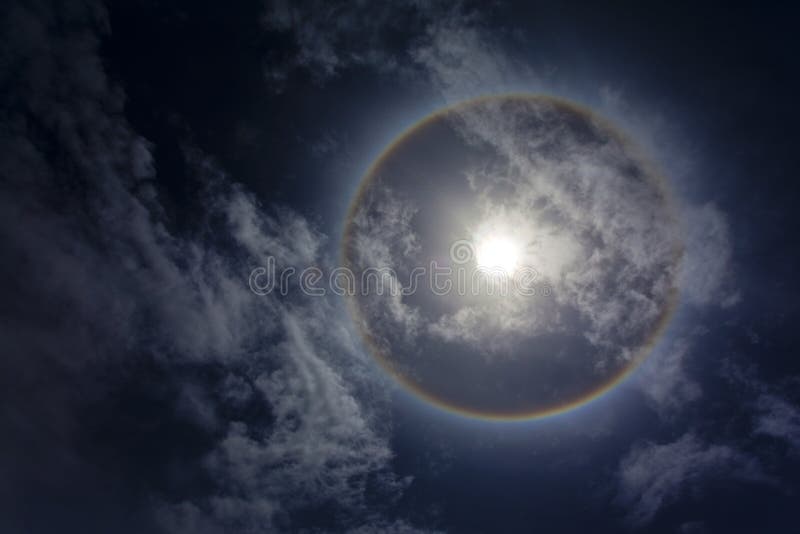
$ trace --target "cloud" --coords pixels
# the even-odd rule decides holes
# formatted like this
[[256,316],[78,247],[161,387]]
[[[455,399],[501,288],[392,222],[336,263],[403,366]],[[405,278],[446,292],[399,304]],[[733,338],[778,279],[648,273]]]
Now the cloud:
[[[334,76],[343,69],[359,65],[380,70],[410,69],[421,75],[449,104],[481,95],[518,91],[521,87],[530,92],[558,92],[555,82],[512,54],[496,32],[489,32],[482,23],[486,16],[459,3],[453,4],[406,2],[389,6],[360,5],[352,6],[336,2],[313,3],[295,6],[278,1],[267,3],[265,21],[269,29],[289,32],[298,49],[290,62],[291,68],[304,67],[321,80]],[[677,280],[684,300],[698,306],[716,305],[728,307],[736,304],[741,298],[735,287],[731,266],[731,250],[728,226],[725,215],[712,202],[700,205],[686,204],[678,205],[676,236],[681,238],[684,252]],[[638,140],[643,138],[647,151],[669,158],[670,162],[679,159],[665,148],[665,137],[670,135],[662,115],[650,110],[645,119],[638,110],[632,108],[619,90],[604,85],[597,88],[597,95],[602,107],[634,129]],[[507,150],[514,146],[499,136],[501,132],[489,132],[473,122],[466,125],[465,134],[479,137],[496,143]],[[594,310],[595,322],[618,323],[624,319],[623,307],[611,307],[602,317]],[[411,39],[391,44],[387,36],[398,26],[418,28]],[[623,231],[610,220],[603,220],[611,231]],[[618,220],[626,219],[621,213]]]
[[704,522],[700,521],[690,521],[680,525],[679,530],[680,534],[702,534],[708,532]]
[[396,520],[391,522],[387,521],[383,521],[367,525],[363,525],[357,528],[348,531],[348,534],[422,534],[423,532],[433,534],[440,531],[426,530],[421,530],[402,520]]
[[755,433],[770,436],[785,441],[796,455],[800,452],[800,407],[775,394],[766,393],[759,396],[756,402],[757,414],[755,424]]
[[[197,196],[201,207],[192,230],[177,232],[159,198],[159,178],[149,142],[135,132],[124,116],[124,94],[107,79],[97,52],[97,29],[108,27],[103,8],[92,5],[35,3],[12,6],[2,24],[7,43],[0,56],[4,87],[19,87],[3,103],[4,122],[0,126],[3,182],[0,186],[0,244],[9,269],[3,269],[4,315],[0,340],[4,378],[0,427],[5,436],[0,463],[3,495],[45,486],[55,499],[87,491],[95,476],[101,484],[126,485],[128,468],[145,487],[139,505],[156,515],[162,528],[179,532],[268,532],[293,528],[304,510],[325,506],[347,511],[342,528],[386,520],[365,501],[367,486],[391,502],[407,483],[391,471],[384,395],[352,336],[342,304],[330,299],[254,295],[247,286],[248,271],[272,254],[281,265],[305,266],[327,261],[320,252],[326,237],[300,215],[287,209],[261,205],[250,193],[235,185],[206,156],[189,150],[186,163],[207,185]],[[101,406],[113,405],[126,390],[134,399],[155,398],[162,404],[157,418],[169,427],[190,428],[198,444],[176,431],[172,437],[154,436],[152,419],[139,424],[140,402],[106,420]],[[81,445],[88,431],[114,434],[123,425],[130,434],[142,433],[157,444],[154,454],[166,464],[163,469],[145,464],[156,460],[138,451],[128,454],[111,438]],[[204,484],[159,483],[162,472],[205,479]],[[104,457],[125,457],[131,466],[115,464],[108,474],[94,466]],[[19,518],[4,502],[1,525]],[[150,369],[159,380],[151,382],[141,369]],[[53,478],[76,481],[69,489]],[[32,507],[41,514],[43,502]],[[181,455],[168,452],[178,445]]]
[[762,483],[773,483],[763,471],[757,460],[730,446],[705,442],[690,431],[673,442],[662,444],[647,442],[633,447],[620,463],[618,472],[619,484],[618,502],[628,509],[627,520],[634,526],[642,526],[650,522],[661,509],[687,497],[701,495],[704,483],[711,479],[718,479]]
[[698,333],[668,339],[655,349],[642,366],[637,376],[637,383],[651,404],[663,418],[670,418],[682,410],[687,405],[702,398],[702,390],[698,382],[691,377],[686,367],[687,361],[691,356]]
[[[667,201],[655,180],[633,180],[629,169],[648,174],[649,169],[631,146],[597,124],[596,138],[587,143],[585,135],[569,127],[563,117],[575,113],[544,101],[516,101],[504,104],[497,101],[458,112],[457,129],[469,145],[491,149],[500,163],[470,176],[470,185],[477,197],[478,221],[489,221],[489,225],[510,229],[525,246],[524,264],[534,267],[551,287],[554,298],[562,309],[576,310],[586,322],[585,336],[593,345],[613,353],[615,357],[627,359],[636,348],[624,340],[636,337],[662,313],[674,284],[680,246]],[[540,302],[527,298],[528,307],[517,310],[516,323],[528,332],[546,323]]]
[[326,362],[319,345],[326,339],[311,339],[303,324],[326,321],[324,308],[307,317],[286,312],[282,319],[287,338],[261,357],[270,363],[273,370],[263,372],[254,379],[255,390],[270,408],[273,422],[267,426],[234,420],[229,423],[226,434],[206,460],[208,469],[217,483],[217,492],[207,497],[179,502],[162,508],[162,522],[176,532],[193,532],[199,517],[224,533],[235,527],[238,532],[257,533],[278,529],[288,513],[316,503],[345,508],[355,517],[366,507],[365,490],[368,483],[400,490],[403,484],[387,468],[392,455],[385,439],[371,428],[361,406],[343,382],[341,376]]
[[[364,315],[372,318],[369,326],[377,337],[381,336],[380,330],[400,325],[405,336],[412,340],[420,327],[421,317],[418,309],[405,301],[402,291],[411,285],[410,269],[404,269],[408,262],[417,259],[420,251],[419,239],[412,226],[412,220],[418,210],[413,203],[390,188],[379,185],[368,190],[366,203],[353,214],[348,245],[353,254],[356,282],[359,291],[368,293],[369,298],[364,300],[366,307]],[[358,268],[368,267],[373,271]]]
[[451,103],[487,94],[500,94],[517,90],[521,85],[533,93],[540,85],[540,77],[525,63],[514,59],[491,34],[480,23],[481,18],[467,11],[457,11],[441,17],[427,28],[425,34],[411,51],[412,58],[422,69],[430,84],[438,90],[447,102]]
[[[737,304],[741,298],[736,283],[733,261],[732,238],[727,214],[713,201],[697,202],[674,196],[675,216],[684,250],[678,279],[682,300],[699,309],[708,306],[728,308]],[[702,171],[693,156],[694,150],[687,144],[692,137],[681,129],[681,125],[670,120],[666,111],[651,106],[648,110],[643,104],[634,105],[631,96],[616,88],[605,86],[600,88],[600,110],[631,133],[646,154],[651,154],[658,170],[668,178],[673,193],[681,188],[681,183],[695,183],[703,178],[698,174]]]
[[728,224],[725,216],[712,202],[699,206],[685,206],[680,218],[683,229],[685,253],[679,276],[679,282],[683,298],[694,305],[700,306],[712,304],[724,307],[728,307],[737,303],[741,297],[732,285],[731,257],[732,253]]
[[[586,335],[593,343],[628,358],[631,348],[610,341],[646,322],[660,308],[650,294],[632,290],[641,277],[658,282],[653,286],[663,290],[674,284],[678,288],[681,301],[690,304],[698,314],[711,307],[729,308],[741,299],[734,276],[731,239],[727,216],[712,202],[697,205],[668,195],[671,213],[658,213],[659,223],[652,224],[649,209],[635,210],[653,204],[636,198],[623,186],[606,181],[598,172],[601,162],[614,161],[614,154],[573,151],[560,168],[549,168],[527,157],[534,146],[546,146],[565,132],[546,132],[537,143],[530,136],[518,136],[514,125],[488,113],[463,117],[462,133],[466,138],[490,144],[520,170],[520,176],[537,176],[528,187],[515,189],[515,197],[524,208],[544,198],[583,228],[596,228],[603,241],[614,245],[592,256],[583,255],[581,249],[567,246],[569,240],[555,234],[538,239],[541,252],[533,264],[552,285],[554,297],[577,308],[590,322]],[[412,55],[426,73],[430,82],[450,104],[475,96],[520,90],[562,93],[554,81],[518,59],[493,35],[486,33],[476,19],[453,17],[429,28],[426,38],[420,41]],[[693,355],[695,332],[674,328],[675,341],[650,357],[641,383],[650,402],[664,418],[671,418],[684,406],[700,398],[703,389],[688,373],[686,364]],[[600,109],[628,128],[642,146],[630,148],[646,159],[654,157],[653,173],[659,173],[662,166],[682,177],[689,169],[670,124],[658,110],[638,110],[619,92],[604,86],[599,89]],[[435,322],[431,330],[448,340],[459,339],[475,344],[497,329],[498,311],[464,308]],[[484,197],[485,213],[499,210],[490,202],[493,191],[509,187],[508,169],[479,170],[469,177],[470,186]],[[541,318],[541,306],[511,315],[525,319],[511,322],[531,331],[559,331],[552,312]],[[612,300],[603,288],[601,266],[611,261],[614,253],[631,260],[629,267],[615,269],[620,275],[613,283],[624,291]],[[556,179],[563,176],[576,176],[589,197],[589,205],[572,203],[569,192],[573,180]],[[660,261],[680,249],[680,259],[660,277],[654,273],[669,262]],[[524,220],[509,223],[516,234],[524,225]],[[602,186],[585,188],[603,182]]]
[[[762,483],[772,486],[780,485],[779,474],[768,473],[761,466],[771,464],[771,451],[762,447],[752,448],[752,439],[739,440],[739,446],[712,443],[702,439],[696,433],[688,432],[674,442],[662,444],[647,442],[634,446],[621,461],[618,470],[619,488],[617,502],[629,510],[627,518],[632,525],[641,526],[650,523],[661,509],[688,497],[702,495],[704,489],[714,481],[736,481]],[[751,398],[738,405],[746,421],[750,421],[749,433],[751,437],[768,437],[784,442],[793,456],[800,450],[800,411],[788,391],[795,382],[791,379],[778,386],[761,381],[754,366],[745,368],[723,359],[720,373],[736,390],[737,398]],[[701,397],[702,391],[698,383],[692,380],[685,368],[685,360],[690,355],[697,338],[705,333],[705,329],[697,329],[689,336],[676,338],[653,356],[643,366],[640,386],[660,415],[669,422],[678,412]],[[696,524],[690,523],[685,526],[690,531]]]
[[268,0],[265,7],[264,26],[267,31],[276,32],[289,36],[293,45],[290,51],[274,56],[267,62],[266,76],[274,89],[281,91],[289,77],[298,69],[309,73],[317,83],[323,83],[349,69],[368,68],[376,72],[403,76],[410,81],[422,79],[438,90],[450,102],[487,93],[508,91],[520,83],[530,84],[538,78],[524,63],[512,60],[482,23],[487,17],[486,12],[469,6],[464,2],[427,1],[405,0],[388,4],[378,3],[351,3],[339,1],[291,3],[284,0]]
[[720,374],[734,387],[745,391],[751,400],[743,405],[748,411],[751,419],[753,435],[774,438],[787,444],[790,454],[800,454],[800,405],[796,402],[798,379],[795,375],[787,377],[776,384],[769,383],[760,378],[758,368],[754,365],[743,367],[729,360],[724,360]]
[[[338,1],[318,1],[295,3],[282,0],[271,0],[266,3],[264,21],[265,29],[289,35],[293,44],[291,51],[279,57],[272,57],[266,68],[266,74],[274,89],[281,90],[288,77],[297,69],[305,70],[320,84],[348,69],[365,66],[382,72],[406,72],[413,67],[408,52],[414,40],[424,33],[426,28],[461,11],[460,3],[434,1],[422,2],[411,0],[389,3],[357,3]],[[419,29],[416,33],[408,29]]]

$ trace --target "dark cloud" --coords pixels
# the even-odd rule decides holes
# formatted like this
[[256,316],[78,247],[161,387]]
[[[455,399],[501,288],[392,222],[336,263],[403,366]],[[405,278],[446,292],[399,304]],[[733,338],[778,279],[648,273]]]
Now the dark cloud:
[[[160,186],[149,143],[134,131],[124,116],[124,94],[107,79],[97,52],[99,31],[108,29],[104,9],[93,5],[36,3],[9,7],[3,19],[5,42],[0,62],[3,77],[2,170],[2,243],[5,258],[3,316],[0,339],[3,348],[2,457],[3,526],[8,531],[44,532],[63,525],[106,532],[114,520],[95,510],[126,492],[137,502],[130,531],[161,529],[178,532],[260,532],[292,527],[299,521],[315,524],[299,510],[326,509],[319,516],[357,526],[385,520],[365,506],[367,487],[388,498],[406,485],[391,472],[385,425],[377,424],[373,413],[382,403],[336,302],[258,297],[247,288],[248,271],[272,254],[282,266],[320,263],[323,235],[301,216],[287,209],[263,207],[197,151],[186,152],[187,164],[207,186],[197,194],[204,209],[190,232],[176,232],[160,199]],[[47,518],[35,516],[43,501],[71,496],[85,500],[73,510]],[[30,499],[21,508],[11,496]]]

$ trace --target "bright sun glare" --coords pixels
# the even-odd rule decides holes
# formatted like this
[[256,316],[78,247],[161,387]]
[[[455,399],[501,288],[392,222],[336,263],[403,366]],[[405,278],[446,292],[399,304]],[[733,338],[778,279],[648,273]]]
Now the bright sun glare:
[[511,240],[507,238],[498,236],[494,236],[486,239],[479,243],[476,252],[476,260],[478,268],[491,269],[501,269],[507,274],[513,274],[517,268],[520,254],[519,247]]

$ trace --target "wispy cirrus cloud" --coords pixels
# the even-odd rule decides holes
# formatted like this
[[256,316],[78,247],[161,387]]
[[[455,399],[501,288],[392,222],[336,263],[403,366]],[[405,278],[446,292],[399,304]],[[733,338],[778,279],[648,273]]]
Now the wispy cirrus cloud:
[[742,451],[728,445],[706,442],[694,433],[688,432],[675,441],[661,444],[649,442],[642,443],[632,448],[619,464],[619,491],[616,499],[628,510],[627,519],[632,526],[640,527],[650,522],[659,511],[690,495],[702,496],[704,485],[709,479],[772,484],[774,480],[764,472],[758,460]]
[[[391,471],[386,418],[378,415],[385,398],[350,332],[347,316],[337,301],[255,296],[247,286],[248,271],[268,254],[287,266],[329,261],[322,253],[325,235],[295,211],[261,204],[198,151],[186,151],[186,163],[206,187],[197,193],[196,226],[178,232],[161,198],[160,179],[150,144],[125,120],[123,91],[108,80],[98,54],[98,29],[107,28],[107,18],[102,5],[36,3],[11,6],[3,18],[4,47],[0,56],[0,77],[14,76],[21,89],[3,101],[4,120],[0,128],[3,180],[0,186],[0,243],[8,266],[1,285],[5,295],[0,341],[4,377],[0,426],[4,435],[1,493],[30,492],[44,499],[99,492],[93,484],[125,485],[131,479],[102,471],[96,459],[123,455],[130,465],[115,464],[114,469],[137,471],[143,494],[131,531],[160,527],[175,532],[271,532],[294,529],[308,509],[346,510],[341,529],[392,523],[365,503],[367,487],[391,500],[408,483]],[[163,432],[173,432],[171,447],[154,447],[151,455],[127,452],[114,436],[128,432],[159,444]],[[1,524],[13,531],[20,512],[6,508],[11,499],[4,499]],[[81,440],[89,432],[108,436],[87,449]],[[143,408],[149,402],[159,403],[155,415]],[[112,418],[100,407],[117,407]],[[158,379],[142,379],[142,368]],[[174,444],[183,451],[178,455],[169,452]]]
[[293,46],[291,51],[279,57],[268,58],[265,74],[273,89],[280,91],[287,78],[296,70],[304,70],[321,84],[349,69],[368,68],[387,73],[411,73],[414,68],[410,53],[414,42],[440,21],[464,16],[464,9],[460,2],[428,2],[406,1],[389,3],[360,3],[315,1],[296,3],[279,0],[269,0],[265,5],[264,24],[266,30],[287,34],[291,38]]
[[790,454],[800,456],[800,405],[797,401],[799,379],[795,376],[786,377],[778,384],[769,383],[759,376],[759,368],[753,364],[745,368],[729,359],[724,361],[720,373],[730,384],[747,392],[749,399],[744,405],[749,414],[753,435],[775,439],[785,444]]
[[754,429],[756,433],[783,440],[794,454],[800,455],[800,407],[785,398],[772,393],[764,393],[757,398],[756,405],[757,412]]
[[637,385],[645,395],[649,402],[661,417],[668,420],[681,413],[690,404],[701,398],[703,394],[701,386],[691,375],[687,368],[687,364],[697,340],[702,335],[702,331],[696,331],[685,335],[665,340],[657,347],[642,366],[636,379]]

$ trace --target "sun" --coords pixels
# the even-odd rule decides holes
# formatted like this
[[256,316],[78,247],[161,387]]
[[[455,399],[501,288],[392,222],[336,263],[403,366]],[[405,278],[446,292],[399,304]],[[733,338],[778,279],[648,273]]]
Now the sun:
[[476,261],[478,268],[490,270],[500,270],[510,275],[514,273],[519,266],[520,256],[520,248],[512,239],[501,236],[491,236],[478,243],[476,250]]

